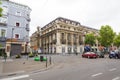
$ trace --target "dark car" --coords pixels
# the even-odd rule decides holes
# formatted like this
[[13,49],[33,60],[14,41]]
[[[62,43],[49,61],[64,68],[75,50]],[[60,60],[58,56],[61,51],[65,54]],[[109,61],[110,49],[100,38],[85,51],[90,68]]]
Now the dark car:
[[109,58],[111,59],[112,58],[117,58],[117,53],[116,55],[115,51],[111,51],[109,54]]
[[82,54],[82,57],[89,58],[98,58],[98,55],[96,53],[92,52],[86,52]]
[[116,52],[116,56],[119,60],[120,58],[120,52],[118,52],[117,54]]

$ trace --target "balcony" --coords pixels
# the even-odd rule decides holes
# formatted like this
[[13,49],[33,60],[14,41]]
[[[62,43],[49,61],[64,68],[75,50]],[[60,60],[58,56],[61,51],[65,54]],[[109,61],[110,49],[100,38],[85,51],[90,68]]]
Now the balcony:
[[26,17],[25,17],[28,22],[32,21],[30,20],[32,19],[28,16]]
[[61,44],[66,44],[66,39],[61,39]]
[[7,26],[7,23],[4,23],[0,22],[0,25]]
[[26,27],[26,31],[30,31],[29,27]]
[[51,42],[54,44],[56,44],[57,40],[55,39]]
[[76,45],[77,45],[77,41],[73,41],[73,44]]
[[68,41],[68,45],[72,45],[72,42],[70,41]]
[[0,25],[2,25],[6,26],[7,24],[7,18],[1,17],[0,18]]
[[83,41],[79,41],[79,44],[82,45],[83,43]]

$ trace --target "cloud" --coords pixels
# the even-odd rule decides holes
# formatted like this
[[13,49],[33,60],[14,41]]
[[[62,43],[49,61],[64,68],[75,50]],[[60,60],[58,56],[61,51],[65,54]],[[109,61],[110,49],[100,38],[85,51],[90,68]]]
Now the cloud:
[[32,8],[31,17],[32,21],[31,22],[31,29],[30,34],[31,34],[35,31],[37,26],[41,26],[42,27],[48,23],[56,18],[61,16],[62,17],[68,18],[73,20],[78,21],[83,25],[84,25],[95,28],[100,29],[101,25],[107,25],[105,24],[112,26],[112,29],[113,27],[114,31],[119,32],[120,30],[120,29],[117,28],[120,26],[119,20],[120,18],[120,8],[119,10],[120,4],[120,0],[88,0],[29,0],[29,2],[28,4],[28,0],[11,0],[14,1],[19,2],[24,4],[27,5]]

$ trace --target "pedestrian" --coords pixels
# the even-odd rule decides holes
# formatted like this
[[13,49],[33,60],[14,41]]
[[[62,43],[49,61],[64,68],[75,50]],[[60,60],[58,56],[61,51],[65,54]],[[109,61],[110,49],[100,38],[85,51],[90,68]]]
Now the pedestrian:
[[7,55],[5,52],[4,55],[3,54],[5,61],[6,63]]

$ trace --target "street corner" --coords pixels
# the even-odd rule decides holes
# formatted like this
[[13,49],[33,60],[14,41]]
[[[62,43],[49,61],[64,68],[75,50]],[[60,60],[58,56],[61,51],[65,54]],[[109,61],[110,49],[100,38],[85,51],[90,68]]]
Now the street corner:
[[7,62],[0,62],[3,64],[1,68],[1,66],[0,64],[1,70],[0,68],[1,72],[1,76],[10,76],[18,74],[29,73],[31,73],[34,72],[32,73],[41,72],[49,69],[53,66],[53,62],[51,65],[49,62],[43,61],[44,62],[39,61],[35,61],[31,59],[29,60],[15,60],[11,62],[5,61]]

